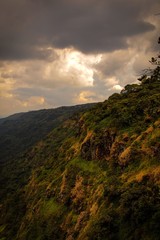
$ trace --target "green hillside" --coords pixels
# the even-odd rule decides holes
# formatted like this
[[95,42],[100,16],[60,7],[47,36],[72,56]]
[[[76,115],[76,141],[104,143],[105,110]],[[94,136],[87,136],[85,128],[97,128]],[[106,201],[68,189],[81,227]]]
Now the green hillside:
[[37,142],[41,140],[54,128],[61,124],[65,120],[70,117],[77,112],[83,111],[90,108],[95,104],[85,104],[83,105],[71,106],[65,107],[61,107],[54,109],[47,109],[37,111],[33,111],[25,113],[20,113],[12,115],[6,118],[0,119],[0,162],[4,162],[7,160],[12,159],[16,156],[27,150]]
[[160,234],[160,67],[157,67],[150,77],[146,77],[142,80],[140,85],[127,85],[120,94],[114,94],[107,100],[94,106],[89,110],[77,113],[64,121],[58,126],[53,128],[45,138],[32,147],[28,152],[3,164],[0,177],[1,190],[0,207],[1,214],[0,223],[0,240],[98,240],[160,240]]

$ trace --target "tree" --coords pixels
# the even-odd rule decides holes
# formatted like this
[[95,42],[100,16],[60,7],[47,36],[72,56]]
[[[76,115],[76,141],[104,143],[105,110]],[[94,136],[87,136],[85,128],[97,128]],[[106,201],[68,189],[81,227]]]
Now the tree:
[[[150,80],[160,80],[160,51],[156,57],[152,57],[150,61],[149,59],[149,61],[151,64],[156,66],[156,68],[152,69],[148,68],[150,69],[147,69],[143,70],[144,74],[139,78],[137,79],[143,83],[147,83]],[[160,44],[160,36],[158,39],[158,44]],[[149,80],[148,76],[152,76],[151,77]]]
[[[152,57],[150,61],[149,62],[154,65],[160,66],[160,52],[156,57]],[[159,45],[160,43],[160,38],[159,36],[158,43]]]

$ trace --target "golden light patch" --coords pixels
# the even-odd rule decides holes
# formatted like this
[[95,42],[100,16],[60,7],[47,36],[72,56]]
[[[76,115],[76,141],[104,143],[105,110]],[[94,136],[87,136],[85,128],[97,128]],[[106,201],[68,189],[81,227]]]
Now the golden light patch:
[[80,93],[76,100],[77,101],[80,103],[94,102],[93,101],[92,95],[95,94],[91,91],[84,91],[80,92]]
[[44,97],[40,97],[32,96],[34,97],[30,97],[27,101],[22,102],[22,105],[25,107],[31,107],[35,105],[42,105],[46,102],[45,101]]

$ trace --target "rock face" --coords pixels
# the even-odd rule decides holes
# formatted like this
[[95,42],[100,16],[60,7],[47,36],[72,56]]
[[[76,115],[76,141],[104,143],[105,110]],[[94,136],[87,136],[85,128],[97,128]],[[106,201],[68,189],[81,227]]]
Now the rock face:
[[114,143],[116,135],[116,132],[106,129],[108,130],[104,130],[103,132],[96,135],[94,134],[90,136],[87,140],[82,143],[81,150],[81,154],[82,158],[89,161],[92,160],[98,160],[107,159],[110,155],[111,148],[113,143]]

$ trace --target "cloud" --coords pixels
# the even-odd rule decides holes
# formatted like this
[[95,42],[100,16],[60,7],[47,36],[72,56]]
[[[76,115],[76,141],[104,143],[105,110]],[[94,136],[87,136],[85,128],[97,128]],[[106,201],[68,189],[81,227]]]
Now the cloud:
[[[19,61],[5,62],[1,68],[0,88],[2,89],[1,94],[2,99],[1,104],[6,105],[10,101],[14,102],[17,107],[17,112],[24,108],[24,110],[40,109],[46,107],[56,107],[62,105],[71,105],[84,102],[80,100],[79,96],[80,92],[93,87],[94,77],[94,70],[93,66],[97,64],[101,59],[99,55],[94,56],[94,55],[87,56],[73,49],[66,49],[62,50],[56,50],[57,59],[51,62],[39,60],[27,60],[20,62]],[[6,109],[10,112],[14,111],[13,104],[9,104]],[[5,112],[4,107],[0,109]],[[77,102],[74,100],[77,99]],[[42,102],[42,98],[44,101]]]
[[112,89],[110,90],[112,90],[120,91],[124,88],[119,85],[114,85]]
[[0,0],[0,7],[0,99],[1,117],[15,112],[46,108],[90,102],[103,101],[114,92],[119,92],[126,84],[135,82],[142,69],[144,69],[149,59],[158,51],[156,42],[159,35],[159,17],[154,15],[160,7],[159,0],[133,0],[129,1],[125,0],[57,0]]
[[36,1],[32,0],[1,0],[0,5],[0,59],[11,60],[15,59],[19,60],[24,59],[47,59],[50,55],[49,47],[62,48],[60,49],[72,47],[84,53],[102,52],[106,51],[110,52],[119,49],[123,49],[127,47],[127,38],[150,31],[154,30],[155,26],[147,20],[148,15],[155,11],[152,9],[157,8],[158,0],[140,0],[142,1],[134,0],[129,1],[125,0],[106,0],[88,0],[84,1],[60,0],[59,1],[41,0]]
[[86,91],[82,91],[77,95],[79,96],[76,96],[75,102],[82,103],[86,103],[93,102],[98,99],[96,98],[95,93],[94,91],[84,90]]

